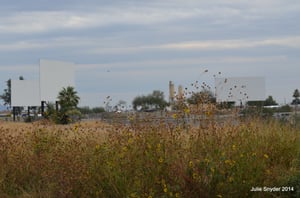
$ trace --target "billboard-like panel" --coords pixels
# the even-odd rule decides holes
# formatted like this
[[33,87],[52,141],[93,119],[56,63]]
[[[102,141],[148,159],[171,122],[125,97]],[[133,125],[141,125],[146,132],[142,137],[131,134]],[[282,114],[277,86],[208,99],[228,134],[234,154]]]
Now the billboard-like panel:
[[262,77],[235,77],[233,78],[216,78],[215,80],[216,94],[217,102],[236,102],[255,101],[260,101],[265,100],[265,79]]
[[57,101],[57,97],[59,92],[61,91],[63,87],[71,86],[74,87],[75,85],[75,66],[73,63],[67,62],[48,60],[41,59],[40,62],[40,86],[41,100],[44,101],[53,102]]
[[14,107],[33,106],[40,106],[41,103],[40,100],[39,81],[25,80],[12,80],[11,83],[11,105]]

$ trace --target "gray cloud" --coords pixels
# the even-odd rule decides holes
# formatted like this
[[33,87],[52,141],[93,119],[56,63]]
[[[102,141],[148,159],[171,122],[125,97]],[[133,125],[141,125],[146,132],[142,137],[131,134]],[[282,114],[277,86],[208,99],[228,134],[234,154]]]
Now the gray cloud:
[[[31,67],[25,65],[38,65],[38,58],[48,58],[75,62],[78,66],[77,79],[77,85],[80,93],[88,97],[84,101],[92,101],[92,96],[102,93],[111,93],[119,97],[132,95],[157,89],[166,90],[168,81],[173,79],[176,84],[188,84],[199,77],[202,69],[209,69],[211,73],[207,76],[200,76],[205,80],[212,82],[213,74],[220,71],[225,75],[231,76],[246,75],[261,75],[267,77],[267,89],[271,95],[280,97],[283,92],[290,98],[287,92],[297,87],[291,87],[300,83],[295,76],[300,73],[299,66],[300,27],[298,23],[300,16],[300,2],[296,0],[213,0],[209,1],[187,0],[130,0],[126,1],[92,0],[83,1],[75,0],[27,0],[16,3],[12,1],[3,2],[0,9],[0,61],[1,81],[22,74],[33,77],[37,72]],[[282,87],[278,80],[282,74],[284,76],[283,81],[289,89],[276,90],[275,86]],[[0,87],[0,91],[5,88],[4,82]]]

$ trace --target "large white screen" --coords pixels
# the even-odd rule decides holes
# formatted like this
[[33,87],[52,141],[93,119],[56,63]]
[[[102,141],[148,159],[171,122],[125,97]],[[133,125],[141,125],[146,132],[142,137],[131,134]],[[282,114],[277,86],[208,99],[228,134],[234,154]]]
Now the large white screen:
[[234,78],[216,78],[215,80],[216,94],[217,102],[231,102],[231,101],[235,102],[256,101],[266,100],[265,99],[265,79],[262,77],[236,77]]
[[12,80],[11,83],[11,105],[15,107],[30,106],[40,106],[41,102],[40,101],[39,82],[40,81],[22,80]]
[[62,90],[63,87],[71,86],[75,87],[75,79],[74,75],[75,71],[75,67],[73,63],[58,61],[49,60],[45,60],[41,59],[40,62],[40,86],[41,100],[44,101],[53,102],[57,100],[58,93]]

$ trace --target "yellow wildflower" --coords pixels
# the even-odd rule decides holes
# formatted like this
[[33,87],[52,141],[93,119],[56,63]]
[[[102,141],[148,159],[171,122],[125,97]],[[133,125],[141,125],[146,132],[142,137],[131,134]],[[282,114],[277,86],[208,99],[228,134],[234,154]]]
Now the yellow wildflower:
[[133,121],[134,120],[134,116],[128,116],[129,121]]
[[229,160],[225,160],[225,164],[230,164],[232,162]]
[[197,173],[193,173],[192,177],[195,181],[198,177]]
[[189,161],[189,167],[192,168],[193,166],[193,162],[191,161]]
[[147,143],[147,147],[148,149],[152,149],[152,148],[151,144]]
[[158,143],[156,148],[156,152],[160,152],[161,150],[161,144]]
[[234,145],[232,145],[232,149],[235,150],[236,150],[236,146]]
[[177,114],[175,113],[172,115],[173,119],[176,119],[177,118]]
[[129,138],[128,141],[129,144],[132,144],[133,142],[133,138]]
[[163,163],[163,158],[161,156],[158,161],[159,163]]
[[206,114],[206,116],[211,116],[212,114],[212,112],[211,111],[207,111]]
[[266,154],[264,154],[264,157],[267,159],[270,157]]
[[229,160],[225,160],[225,164],[229,165],[233,167],[235,165],[236,161],[228,159]]
[[185,108],[184,111],[187,115],[188,114],[190,113],[190,109],[189,108]]
[[161,144],[159,142],[157,145],[157,149],[160,149],[161,148]]
[[125,152],[129,151],[127,150],[129,149],[125,146],[121,149]]

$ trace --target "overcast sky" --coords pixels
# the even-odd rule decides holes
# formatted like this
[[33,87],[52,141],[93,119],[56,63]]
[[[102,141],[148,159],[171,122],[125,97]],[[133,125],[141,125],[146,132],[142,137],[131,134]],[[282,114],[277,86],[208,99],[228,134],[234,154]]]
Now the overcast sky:
[[38,79],[39,67],[39,59],[51,59],[72,62],[76,63],[76,88],[81,98],[81,106],[102,106],[106,96],[111,96],[115,103],[122,99],[130,104],[134,96],[148,94],[155,90],[165,91],[166,100],[168,96],[168,83],[171,79],[177,87],[179,84],[189,88],[194,81],[203,81],[214,87],[214,74],[223,77],[260,76],[266,78],[266,97],[271,94],[278,103],[291,102],[293,91],[300,86],[300,0],[294,0],[173,0],[62,0],[2,0],[0,10],[0,93],[5,87],[5,81],[10,78],[17,79],[21,74],[26,79]]

